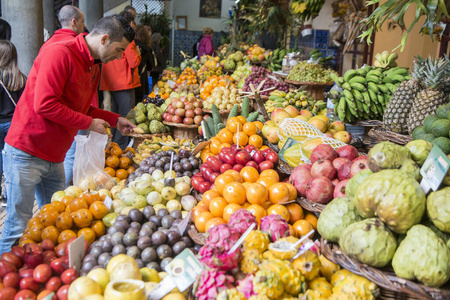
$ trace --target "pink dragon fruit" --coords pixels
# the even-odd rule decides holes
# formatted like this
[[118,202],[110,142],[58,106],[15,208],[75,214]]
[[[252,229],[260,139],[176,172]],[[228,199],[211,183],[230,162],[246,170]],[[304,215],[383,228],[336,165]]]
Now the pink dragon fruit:
[[208,231],[208,237],[206,241],[206,245],[210,245],[216,248],[223,249],[224,252],[230,250],[240,237],[241,235],[236,229],[229,226],[225,224],[221,224],[213,227]]
[[200,300],[215,300],[218,296],[221,291],[233,288],[234,279],[231,275],[227,275],[224,271],[220,271],[216,269],[210,269],[208,270],[204,270],[201,275],[197,291],[196,290],[195,296]]
[[241,254],[241,249],[239,248],[231,254],[228,254],[228,250],[224,250],[223,248],[218,248],[213,245],[208,244],[200,248],[198,255],[200,261],[207,266],[211,268],[215,268],[219,270],[227,271],[233,269],[237,267],[240,260]]
[[272,242],[274,242],[280,238],[289,236],[290,234],[289,226],[287,222],[284,218],[279,215],[275,214],[272,214],[261,218],[260,230],[267,233],[269,236]]
[[250,213],[250,212],[245,209],[241,209],[237,211],[230,217],[230,218],[228,222],[228,226],[235,229],[242,235],[253,223],[256,224],[255,230],[256,228],[257,230],[258,223],[256,217]]
[[247,299],[254,295],[256,295],[258,294],[254,292],[253,287],[253,282],[254,276],[253,274],[249,274],[243,279],[238,281],[238,283],[237,290],[242,293],[243,293],[246,299]]

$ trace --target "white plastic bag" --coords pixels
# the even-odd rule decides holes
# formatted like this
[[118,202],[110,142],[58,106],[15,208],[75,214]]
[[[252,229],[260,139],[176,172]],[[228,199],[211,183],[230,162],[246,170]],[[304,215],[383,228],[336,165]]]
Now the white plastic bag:
[[104,172],[105,158],[105,149],[107,142],[108,136],[96,132],[90,131],[89,135],[78,135],[75,137],[76,147],[73,171],[73,179],[74,185],[80,187],[83,191],[92,190],[98,190],[104,188],[109,190],[117,183],[109,175]]

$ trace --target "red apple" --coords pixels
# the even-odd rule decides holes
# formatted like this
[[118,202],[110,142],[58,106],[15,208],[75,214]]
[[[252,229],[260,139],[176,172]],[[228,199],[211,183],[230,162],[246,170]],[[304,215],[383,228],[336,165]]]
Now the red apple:
[[251,161],[247,162],[245,166],[253,167],[254,168],[258,171],[259,171],[259,167],[257,163],[254,161]]
[[185,109],[181,108],[178,108],[177,110],[176,108],[175,115],[182,117],[185,115]]
[[233,169],[233,167],[229,164],[224,164],[222,165],[221,165],[220,169],[220,173],[223,173],[228,170]]
[[265,161],[259,164],[259,171],[261,172],[265,170],[272,169],[274,168],[274,164],[270,161]]
[[251,156],[250,155],[247,151],[243,150],[241,151],[239,151],[236,155],[236,163],[244,165],[251,160]]
[[265,157],[269,152],[274,151],[272,149],[268,148],[261,150],[262,153]]
[[241,164],[237,164],[233,166],[233,170],[235,170],[239,172],[241,171],[241,170],[244,166]]
[[38,265],[34,270],[33,275],[34,280],[39,283],[43,283],[47,282],[50,278],[52,274],[52,269],[49,265],[45,264],[40,264],[42,265]]
[[216,156],[208,156],[206,160],[206,164],[215,172],[219,172],[220,170],[220,166],[222,165],[222,161]]
[[265,155],[266,160],[270,161],[274,164],[278,163],[279,159],[278,153],[274,152],[276,151],[272,151],[268,153],[267,153],[266,157]]
[[251,155],[253,160],[258,164],[259,164],[266,160],[264,156],[261,151],[257,150],[255,150]]
[[210,176],[210,183],[212,184],[214,183],[216,179],[221,173],[217,172],[213,172]]

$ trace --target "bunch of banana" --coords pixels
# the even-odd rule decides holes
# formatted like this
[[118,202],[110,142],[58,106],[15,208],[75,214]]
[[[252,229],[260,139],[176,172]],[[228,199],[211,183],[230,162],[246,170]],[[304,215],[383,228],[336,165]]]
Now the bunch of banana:
[[338,86],[342,88],[342,92],[334,90],[329,93],[329,97],[333,100],[335,113],[342,121],[347,123],[362,120],[381,119],[385,109],[397,87],[402,81],[411,79],[406,68],[397,67],[384,70],[380,68],[366,66],[356,70],[352,69],[347,71],[342,78],[331,72],[330,76]]
[[282,69],[282,61],[284,57],[288,52],[288,50],[286,49],[282,49],[276,48],[268,58],[269,62],[270,62],[267,68],[271,71],[278,71]]
[[306,109],[316,114],[326,107],[326,103],[321,100],[317,101],[307,92],[303,90],[299,89],[300,90],[294,90],[287,93],[281,91],[275,90],[270,93],[269,100],[264,103],[265,107],[268,113],[272,112],[277,108],[284,108],[290,105],[296,107],[298,111]]
[[319,64],[324,65],[328,64],[330,61],[335,59],[335,57],[333,56],[328,56],[324,57],[324,54],[317,49],[314,49],[309,52],[309,58],[314,60],[318,62]]
[[295,0],[291,2],[291,13],[297,16],[302,20],[305,21],[311,19],[311,20],[318,16],[319,13],[325,2],[325,0]]
[[375,56],[374,66],[377,67],[384,68],[388,68],[397,67],[396,58],[397,60],[398,56],[397,53],[391,53],[390,55],[388,51],[384,51],[380,54],[381,53],[377,53]]

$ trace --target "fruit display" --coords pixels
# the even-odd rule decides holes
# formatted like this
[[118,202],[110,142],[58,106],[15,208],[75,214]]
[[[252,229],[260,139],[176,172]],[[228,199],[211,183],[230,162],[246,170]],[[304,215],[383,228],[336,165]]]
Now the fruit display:
[[233,53],[228,55],[226,59],[220,62],[224,69],[230,70],[234,70],[238,67],[242,66],[244,63],[244,55],[241,51],[237,51]]
[[231,76],[235,81],[238,88],[243,88],[245,83],[245,78],[249,76],[252,72],[252,67],[249,65],[245,64],[245,65],[237,67],[236,69]]
[[[159,81],[155,84],[154,84],[152,92],[149,95],[150,98],[155,98],[157,94],[158,95],[163,99],[167,99],[173,90],[167,82],[161,81]],[[173,80],[176,80],[176,77],[174,77],[175,79]]]
[[[268,70],[262,67],[252,66],[251,73],[248,77],[245,78],[245,84],[242,89],[245,92],[251,92],[250,84],[253,84],[255,88],[263,81],[265,81],[261,89],[262,90],[273,87],[278,90],[288,92],[290,87],[286,82],[277,80],[275,76]],[[264,91],[259,94],[267,96],[270,94],[270,91]]]
[[132,110],[130,110],[126,117],[129,120],[136,125],[139,131],[138,132],[144,134],[152,134],[169,132],[171,130],[161,122],[163,113],[162,108],[150,103],[146,105],[140,101]]
[[273,112],[277,108],[286,108],[287,106],[291,106],[295,107],[299,111],[303,110],[307,110],[315,114],[326,114],[326,110],[327,104],[322,100],[317,100],[313,97],[306,91],[301,89],[296,90],[291,90],[287,93],[283,91],[276,90],[271,92],[270,91],[269,100],[264,103],[267,112],[269,113]]
[[206,98],[203,103],[204,109],[211,110],[213,104],[217,105],[219,110],[230,110],[236,104],[240,105],[242,102],[242,98],[238,94],[238,89],[234,84],[228,87],[224,86],[219,86],[213,89],[211,95]]
[[197,78],[196,71],[190,67],[188,67],[184,69],[178,78],[177,77],[176,83],[180,85],[180,84],[189,85],[198,83]]
[[265,60],[266,58],[265,52],[266,53],[268,54],[268,51],[261,47],[256,44],[255,45],[251,47],[246,51],[246,55],[249,61],[250,60],[252,62],[261,62]]
[[197,99],[200,95],[200,87],[198,83],[194,83],[196,84],[184,85],[180,85],[176,88],[176,92],[180,94],[182,93],[191,94],[195,97],[197,97]]
[[155,105],[156,106],[160,107],[161,105],[165,103],[165,100],[158,94],[154,96],[149,96],[145,99],[143,100],[143,104],[146,105],[150,103]]
[[269,62],[270,62],[268,66],[268,70],[273,72],[274,71],[280,71],[282,68],[282,62],[284,57],[288,52],[291,49],[289,49],[278,48],[273,51],[272,52],[268,57]]
[[352,69],[347,71],[342,78],[331,72],[330,75],[337,85],[343,89],[341,93],[336,90],[331,91],[331,97],[334,104],[334,110],[336,115],[338,115],[340,120],[347,123],[362,120],[381,119],[392,96],[401,82],[411,79],[407,69],[399,67],[387,69],[375,68],[370,66],[366,66],[356,70]]
[[135,151],[133,148],[127,148],[122,151],[118,144],[111,141],[107,146],[105,150],[105,165],[104,172],[110,176],[118,178],[119,180],[126,179],[135,169],[133,165],[133,162]]
[[[321,235],[340,244],[342,251],[354,259],[374,267],[382,267],[391,264],[397,276],[410,280],[416,280],[429,287],[440,287],[450,279],[450,270],[448,266],[450,259],[450,251],[448,247],[448,208],[438,212],[437,207],[447,207],[443,200],[448,194],[448,187],[443,188],[426,196],[419,184],[421,177],[419,171],[432,148],[430,143],[423,140],[415,140],[403,147],[390,142],[379,143],[369,151],[367,158],[370,171],[363,170],[347,182],[345,198],[337,198],[331,201],[319,217],[318,230]],[[432,259],[439,256],[439,260]]]
[[182,71],[181,76],[185,70],[190,68],[195,70],[199,70],[201,68],[201,64],[196,58],[192,58],[190,59],[186,58],[182,63],[181,61],[180,68],[183,72]]
[[215,59],[211,57],[212,58],[206,61],[205,61],[203,65],[197,72],[198,77],[200,81],[204,81],[208,79],[210,77],[214,75],[217,76],[221,76],[223,73],[223,69]]
[[[168,69],[171,67],[169,67],[165,69],[162,74],[161,80],[163,83],[168,81],[169,80],[176,81],[177,78],[180,73],[180,69],[178,68],[176,73],[174,70],[173,70]],[[159,80],[158,83],[160,82]]]
[[202,111],[203,103],[193,96],[180,96],[179,98],[175,97],[170,100],[170,104],[168,105],[166,111],[162,115],[163,119],[168,122],[178,123],[182,123],[186,125],[200,124],[203,119],[203,109]]
[[324,54],[318,49],[314,49],[310,51],[308,55],[310,60],[312,60],[323,66],[324,66],[328,65],[331,61],[335,59],[335,57],[333,56],[328,56],[324,57]]
[[330,77],[330,73],[333,73],[337,76],[335,72],[324,68],[323,66],[319,64],[309,63],[305,61],[299,61],[292,69],[289,73],[287,79],[290,80],[300,82],[326,83],[332,82],[334,80]]
[[154,136],[150,139],[146,139],[138,145],[136,149],[136,153],[132,160],[139,165],[142,160],[153,155],[153,154],[165,151],[174,150],[177,154],[182,150],[191,150],[194,146],[190,139],[174,139],[169,134],[168,136],[156,137]]
[[291,11],[294,16],[297,17],[303,21],[311,20],[317,17],[325,2],[324,0],[310,0],[306,1],[300,0],[296,0],[291,2]]
[[202,100],[206,100],[211,94],[214,89],[219,86],[224,87],[232,85],[234,85],[234,79],[231,77],[227,75],[215,76],[217,75],[213,75],[203,82],[203,83],[200,90],[200,97]]

